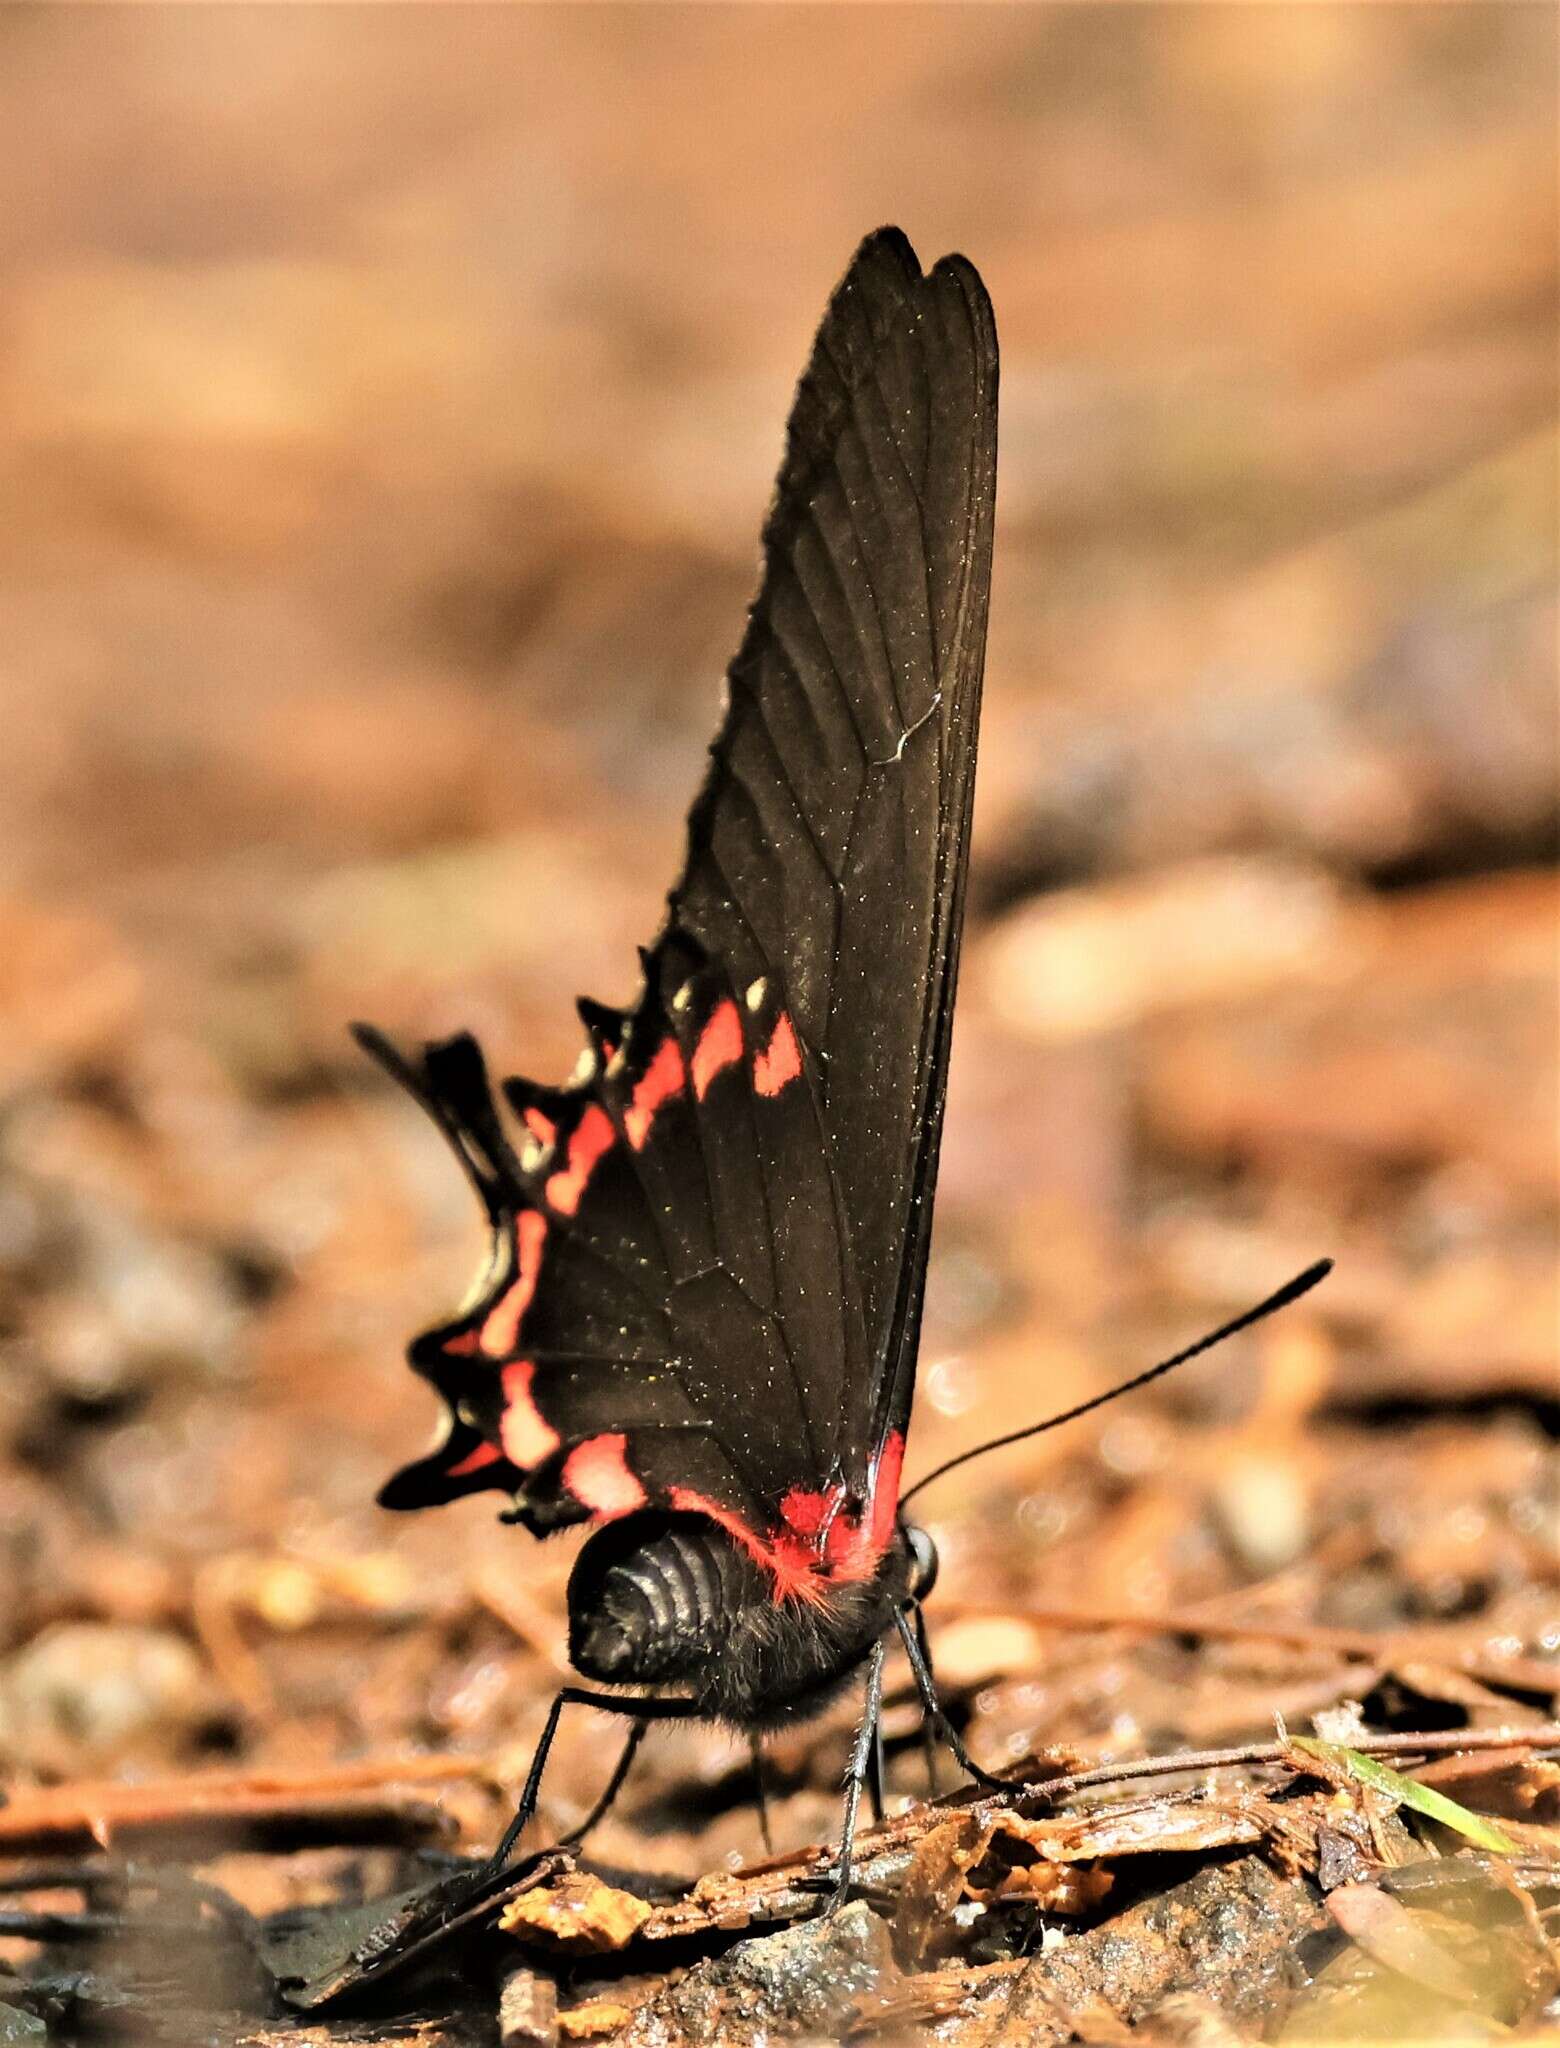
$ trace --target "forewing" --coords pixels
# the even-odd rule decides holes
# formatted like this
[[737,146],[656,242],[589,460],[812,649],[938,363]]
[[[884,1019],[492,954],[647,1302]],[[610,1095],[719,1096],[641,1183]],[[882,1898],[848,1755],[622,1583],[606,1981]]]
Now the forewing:
[[710,1511],[766,1560],[860,1573],[890,1537],[898,1451],[909,1406],[945,1080],[978,718],[994,485],[996,346],[985,290],[967,263],[948,258],[924,278],[905,238],[887,230],[864,243],[829,307],[794,405],[776,497],[764,531],[764,579],[729,679],[729,705],[690,824],[689,853],[632,1013],[581,1005],[591,1044],[582,1072],[563,1090],[506,1082],[516,1142],[501,1128],[474,1043],[458,1038],[406,1063],[371,1033],[364,1041],[427,1106],[468,1168],[493,1230],[489,1270],[463,1315],[416,1341],[412,1362],[443,1391],[454,1420],[448,1444],[394,1481],[386,1497],[408,1506],[491,1482],[515,1493],[519,1517],[538,1530],[651,1502]]
[[[946,1077],[978,725],[994,505],[997,351],[990,306],[978,275],[960,258],[944,259],[926,278],[902,235],[886,230],[865,242],[830,306],[795,401],[775,503],[766,526],[764,581],[730,677],[730,705],[691,824],[688,866],[670,901],[670,928],[722,963],[732,984],[779,984],[817,1109],[830,1216],[842,1242],[844,1342],[836,1348],[814,1303],[786,1300],[781,1315],[799,1333],[808,1408],[849,1493],[861,1495],[887,1436],[904,1428],[910,1403]],[[802,1141],[793,1133],[766,1182],[772,1213],[818,1202],[814,1186],[793,1170]]]

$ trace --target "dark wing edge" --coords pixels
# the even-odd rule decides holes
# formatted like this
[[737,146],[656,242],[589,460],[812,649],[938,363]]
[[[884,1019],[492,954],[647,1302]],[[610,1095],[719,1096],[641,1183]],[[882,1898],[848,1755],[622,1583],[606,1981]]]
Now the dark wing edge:
[[926,1010],[927,1034],[921,1065],[925,1090],[918,1119],[919,1140],[911,1184],[912,1213],[887,1357],[870,1439],[874,1457],[891,1436],[906,1429],[913,1397],[947,1089],[954,1011],[963,935],[994,536],[999,358],[994,312],[981,276],[964,257],[942,258],[930,275],[957,330],[964,329],[975,434],[965,511],[962,585],[948,654],[955,714],[949,721],[944,744],[954,757],[943,783],[954,795],[949,815],[939,819],[939,934],[933,957],[937,989]]

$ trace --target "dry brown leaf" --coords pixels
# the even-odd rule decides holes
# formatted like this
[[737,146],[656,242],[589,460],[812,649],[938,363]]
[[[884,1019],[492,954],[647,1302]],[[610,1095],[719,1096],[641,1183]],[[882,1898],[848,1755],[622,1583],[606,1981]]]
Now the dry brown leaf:
[[1373,1960],[1457,2003],[1475,2003],[1479,1991],[1456,1960],[1444,1950],[1410,1909],[1372,1884],[1351,1884],[1337,1888],[1327,1899],[1327,1909],[1339,1926]]
[[1171,1796],[1136,1802],[1084,1816],[1062,1816],[1029,1820],[1014,1816],[1004,1816],[1004,1826],[1023,1832],[1026,1840],[1052,1860],[1070,1862],[1144,1853],[1199,1853],[1262,1840],[1269,1830],[1256,1803],[1217,1804],[1201,1799]]

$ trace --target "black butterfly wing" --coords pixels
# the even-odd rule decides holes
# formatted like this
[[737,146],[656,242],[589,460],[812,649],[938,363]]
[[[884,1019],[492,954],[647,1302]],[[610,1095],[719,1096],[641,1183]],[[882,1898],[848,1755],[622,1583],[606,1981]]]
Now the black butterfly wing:
[[[997,345],[990,303],[976,271],[960,257],[944,259],[925,278],[905,237],[890,229],[867,239],[829,307],[792,411],[785,458],[764,538],[765,579],[730,678],[731,702],[691,824],[689,868],[671,898],[672,931],[687,931],[739,981],[746,973],[778,975],[817,1095],[839,1229],[863,1323],[867,1356],[832,1354],[816,1330],[808,1395],[817,1416],[832,1415],[837,1475],[859,1492],[884,1442],[908,1421],[941,1129],[966,872],[986,626],[995,492]],[[780,1171],[772,1200],[784,1210],[810,1198]]]
[[457,1038],[408,1065],[370,1033],[364,1040],[427,1105],[465,1162],[493,1227],[491,1266],[462,1316],[416,1341],[411,1359],[447,1396],[452,1432],[437,1451],[390,1483],[387,1503],[418,1506],[490,1483],[515,1493],[519,1517],[538,1530],[651,1502],[707,1511],[781,1574],[861,1574],[889,1539],[914,1368],[962,911],[989,572],[995,456],[996,345],[989,305],[976,273],[956,257],[923,276],[905,238],[888,230],[865,242],[830,304],[797,395],[764,544],[764,580],[729,680],[729,705],[691,821],[688,860],[631,1014],[582,1005],[591,1048],[569,1087],[507,1082],[517,1142],[501,1127],[474,1043]]

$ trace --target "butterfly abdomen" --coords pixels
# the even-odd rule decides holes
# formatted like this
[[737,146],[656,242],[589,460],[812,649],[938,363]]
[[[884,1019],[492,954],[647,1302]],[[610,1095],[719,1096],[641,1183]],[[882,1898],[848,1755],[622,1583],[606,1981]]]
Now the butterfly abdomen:
[[727,1533],[702,1515],[672,1515],[650,1512],[613,1522],[599,1532],[583,1550],[569,1585],[570,1661],[585,1677],[612,1684],[681,1685],[693,1694],[704,1716],[752,1730],[814,1713],[846,1679],[890,1621],[893,1604],[904,1595],[909,1562],[896,1544],[871,1579],[827,1585],[811,1600],[777,1599],[775,1583]]
[[657,1683],[686,1679],[705,1661],[732,1613],[762,1593],[757,1570],[718,1529],[702,1518],[636,1515],[610,1525],[587,1546],[570,1578],[570,1661],[586,1676],[611,1683]]

